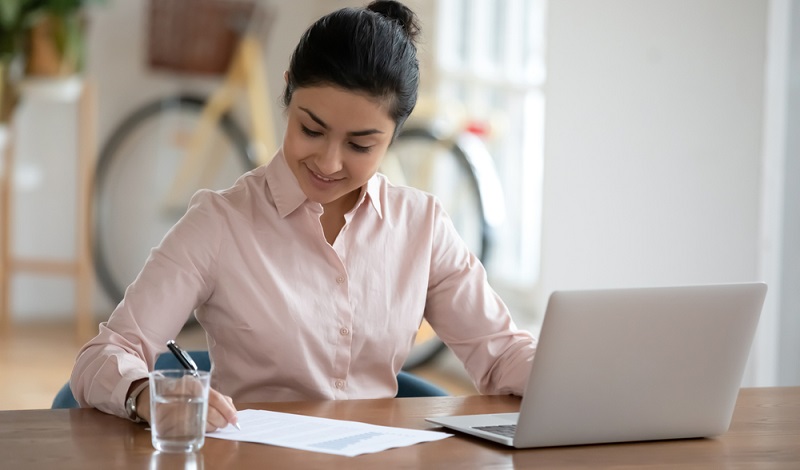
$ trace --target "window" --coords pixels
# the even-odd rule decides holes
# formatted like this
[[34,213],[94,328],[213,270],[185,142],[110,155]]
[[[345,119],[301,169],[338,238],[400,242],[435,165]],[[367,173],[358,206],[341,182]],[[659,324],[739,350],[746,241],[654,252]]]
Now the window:
[[540,261],[540,241],[544,116],[543,86],[545,78],[544,54],[545,0],[439,0],[438,5],[433,74],[437,109],[444,109],[456,103],[464,108],[469,120],[487,124],[489,129],[486,141],[494,160],[504,190],[506,213],[486,268],[497,287],[529,289],[538,280]]

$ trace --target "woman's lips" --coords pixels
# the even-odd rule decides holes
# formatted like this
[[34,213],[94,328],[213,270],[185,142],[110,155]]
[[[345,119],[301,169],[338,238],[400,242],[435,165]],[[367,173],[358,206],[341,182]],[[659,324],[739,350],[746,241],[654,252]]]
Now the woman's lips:
[[328,182],[332,182],[335,181],[334,179],[325,177],[318,174],[312,171],[312,175],[316,178],[322,181]]
[[326,187],[335,183],[345,178],[332,178],[324,176],[316,172],[310,168],[306,166],[311,178],[312,182],[320,186]]

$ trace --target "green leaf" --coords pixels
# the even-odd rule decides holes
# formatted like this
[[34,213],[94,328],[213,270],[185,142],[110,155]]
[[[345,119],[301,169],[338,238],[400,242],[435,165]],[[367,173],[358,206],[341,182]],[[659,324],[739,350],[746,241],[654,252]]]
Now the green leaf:
[[18,18],[21,5],[20,0],[0,0],[0,29],[1,27],[0,34],[5,34],[6,30],[12,29]]

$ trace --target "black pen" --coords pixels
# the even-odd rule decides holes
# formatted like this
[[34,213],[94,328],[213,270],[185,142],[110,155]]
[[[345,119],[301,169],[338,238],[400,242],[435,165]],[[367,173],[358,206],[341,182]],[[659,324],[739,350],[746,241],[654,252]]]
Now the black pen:
[[[192,357],[187,352],[180,348],[174,340],[170,340],[166,342],[168,348],[184,368],[190,371],[194,376],[198,376],[198,368]],[[233,424],[237,429],[242,430],[238,422]]]
[[197,376],[198,374],[198,368],[196,364],[189,354],[177,345],[174,340],[170,340],[166,342],[168,348],[177,359],[182,366],[187,370],[191,371],[192,375]]

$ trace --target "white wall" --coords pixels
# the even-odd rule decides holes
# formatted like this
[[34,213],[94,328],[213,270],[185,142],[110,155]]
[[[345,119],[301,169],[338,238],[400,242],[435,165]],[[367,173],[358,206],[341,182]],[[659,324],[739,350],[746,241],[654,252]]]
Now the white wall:
[[[558,0],[549,2],[543,250],[540,309],[553,289],[692,284],[765,280],[762,261],[764,237],[780,239],[780,233],[764,232],[762,225],[765,66],[767,62],[768,21],[770,3],[757,0]],[[798,332],[784,327],[781,335],[782,353],[792,353],[796,357],[790,362],[784,357],[780,367],[797,371]],[[789,301],[797,305],[797,299],[788,299],[787,288],[771,290],[771,296],[780,290],[787,296],[781,299],[769,299],[787,309]],[[751,371],[749,384],[773,385],[768,373],[764,381]],[[759,337],[761,342],[778,341],[774,335]],[[763,368],[774,367],[774,362],[759,365]],[[797,214],[797,204],[786,213]],[[796,371],[791,381],[799,383]]]
[[560,0],[549,3],[548,61],[542,286],[545,292],[555,288],[757,280],[758,216],[765,24],[765,3],[751,0],[661,1],[618,0],[598,2],[587,0]]
[[780,334],[777,339],[779,359],[777,383],[784,385],[800,385],[800,241],[800,171],[800,93],[800,1],[794,0],[790,3],[790,10],[787,15],[789,26],[786,90],[785,136],[783,157],[784,163],[783,197],[781,260],[780,280],[781,286],[778,305]]

